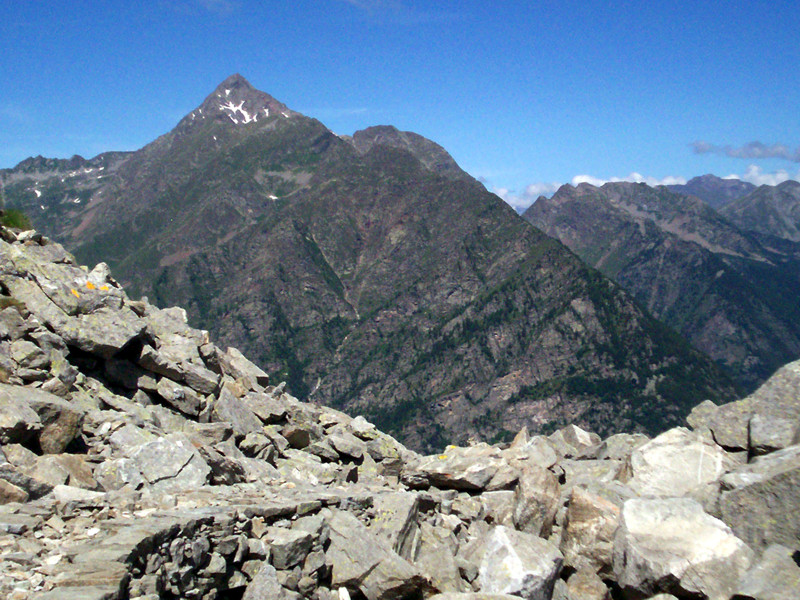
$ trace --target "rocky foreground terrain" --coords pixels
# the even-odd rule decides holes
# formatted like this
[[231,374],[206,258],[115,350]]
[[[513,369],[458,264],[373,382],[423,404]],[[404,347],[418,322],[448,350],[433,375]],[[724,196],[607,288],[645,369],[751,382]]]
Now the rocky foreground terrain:
[[723,406],[701,403],[688,418],[689,428],[675,427],[650,440],[642,434],[616,434],[604,440],[573,425],[545,437],[520,432],[510,445],[450,447],[427,457],[410,451],[363,419],[295,400],[238,351],[216,347],[206,332],[189,327],[181,308],[162,309],[128,298],[102,263],[90,271],[77,265],[65,249],[35,233],[2,230],[0,249],[0,597],[10,599],[110,600],[131,598],[368,600],[405,598],[573,600],[632,599],[797,599],[800,593],[800,362],[785,366],[750,397]]

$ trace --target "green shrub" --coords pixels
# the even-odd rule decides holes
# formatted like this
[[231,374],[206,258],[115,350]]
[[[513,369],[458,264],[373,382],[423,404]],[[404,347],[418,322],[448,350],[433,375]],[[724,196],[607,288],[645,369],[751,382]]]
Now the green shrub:
[[22,211],[15,209],[7,209],[9,210],[4,210],[0,216],[0,224],[6,227],[13,228],[17,228],[23,230],[29,230],[33,228],[28,217]]

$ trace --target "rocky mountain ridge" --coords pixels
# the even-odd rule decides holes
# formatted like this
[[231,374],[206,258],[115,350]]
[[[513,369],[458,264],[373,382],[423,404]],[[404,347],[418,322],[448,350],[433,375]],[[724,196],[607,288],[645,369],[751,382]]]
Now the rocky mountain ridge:
[[775,186],[761,186],[746,196],[728,204],[721,209],[721,214],[744,230],[754,232],[763,236],[796,242],[800,242],[800,182],[789,180]]
[[319,122],[289,110],[236,75],[221,84],[173,130],[123,160],[99,190],[77,205],[44,204],[19,182],[5,194],[32,215],[34,225],[65,244],[84,263],[107,262],[132,296],[145,295],[158,306],[185,306],[191,323],[211,331],[221,342],[241,349],[266,371],[284,380],[294,395],[364,415],[417,449],[431,451],[450,441],[511,438],[522,425],[547,432],[573,421],[602,433],[637,430],[652,432],[680,422],[698,396],[724,402],[735,395],[735,385],[711,362],[641,310],[627,294],[518,217],[512,209],[461,170],[439,145],[414,134],[382,126],[355,133],[352,139],[339,137]]
[[731,202],[738,200],[756,189],[755,185],[739,179],[726,179],[710,174],[694,177],[685,184],[677,184],[665,186],[672,192],[696,197],[702,200],[715,209],[719,209]]
[[790,240],[783,240],[783,245],[766,244],[746,228],[739,227],[697,198],[672,193],[663,187],[652,188],[644,184],[612,183],[598,188],[587,184],[564,186],[550,199],[542,198],[526,211],[524,217],[550,235],[562,241],[586,261],[628,289],[649,311],[682,334],[696,347],[724,365],[747,389],[752,389],[782,365],[800,356],[800,314],[795,296],[800,286],[797,252]]
[[177,598],[267,600],[385,600],[414,598],[437,600],[605,600],[609,598],[790,600],[800,588],[800,427],[800,362],[787,365],[752,396],[720,407],[706,401],[692,410],[687,427],[675,427],[651,439],[638,433],[601,437],[571,425],[546,437],[521,430],[510,445],[449,446],[441,453],[422,457],[363,419],[294,399],[237,350],[217,348],[206,332],[189,327],[181,308],[162,309],[128,298],[103,263],[90,270],[79,266],[62,247],[33,232],[0,230],[0,595],[11,600],[149,600]]

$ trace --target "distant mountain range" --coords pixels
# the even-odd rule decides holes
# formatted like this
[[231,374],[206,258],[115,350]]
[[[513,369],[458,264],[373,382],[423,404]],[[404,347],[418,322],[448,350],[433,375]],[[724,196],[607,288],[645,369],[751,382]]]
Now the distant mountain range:
[[108,262],[132,294],[144,294],[161,306],[178,304],[188,308],[192,324],[211,330],[217,339],[242,349],[278,379],[286,379],[294,394],[362,414],[420,450],[467,438],[504,439],[523,427],[544,432],[571,421],[602,433],[637,430],[655,432],[678,423],[702,399],[725,401],[737,397],[737,387],[713,362],[651,316],[625,291],[520,217],[510,207],[461,170],[442,147],[418,135],[388,127],[369,128],[350,137],[338,137],[319,122],[295,112],[236,75],[226,80],[172,130],[133,154],[109,153],[90,160],[30,159],[0,174],[7,203],[28,211],[36,227],[64,243],[83,263]]
[[720,200],[724,194],[734,196],[728,180],[707,176],[691,180],[686,186],[652,187],[633,183],[610,183],[598,188],[587,184],[561,187],[551,199],[541,198],[525,212],[523,217],[576,252],[581,258],[631,291],[648,310],[684,335],[693,345],[724,365],[748,389],[761,382],[777,368],[800,355],[800,305],[797,301],[800,284],[800,249],[797,225],[800,214],[800,183],[788,181],[775,187],[761,186],[722,205],[718,212],[695,196],[670,190],[705,190],[707,196]]

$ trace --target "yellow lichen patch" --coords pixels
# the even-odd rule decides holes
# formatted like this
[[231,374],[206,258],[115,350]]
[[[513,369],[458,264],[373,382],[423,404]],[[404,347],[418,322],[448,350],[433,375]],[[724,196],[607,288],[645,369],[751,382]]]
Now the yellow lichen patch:
[[109,291],[109,286],[105,285],[104,285],[99,288],[102,291]]
[[80,296],[77,290],[73,288],[69,291],[76,297],[79,298]]
[[96,289],[96,287],[91,281],[87,281],[86,283],[86,287],[90,290],[92,290]]
[[445,454],[442,454],[438,456],[439,461],[440,460],[445,460],[449,457]]

